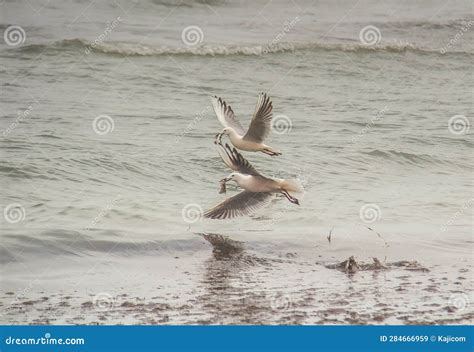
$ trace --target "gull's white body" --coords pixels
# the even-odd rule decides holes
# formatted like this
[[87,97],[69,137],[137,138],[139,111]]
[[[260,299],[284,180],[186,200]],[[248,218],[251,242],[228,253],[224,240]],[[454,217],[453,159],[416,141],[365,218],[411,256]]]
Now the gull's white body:
[[245,190],[252,192],[280,192],[282,189],[282,180],[276,180],[261,176],[247,175],[235,172],[237,173],[233,173],[234,177],[233,178],[238,185]]
[[272,151],[277,153],[273,148],[263,143],[259,143],[252,141],[245,140],[242,135],[239,135],[233,128],[229,127],[226,130],[230,140],[233,145],[238,149],[246,151],[251,151],[255,152],[262,151],[260,152],[268,151]]

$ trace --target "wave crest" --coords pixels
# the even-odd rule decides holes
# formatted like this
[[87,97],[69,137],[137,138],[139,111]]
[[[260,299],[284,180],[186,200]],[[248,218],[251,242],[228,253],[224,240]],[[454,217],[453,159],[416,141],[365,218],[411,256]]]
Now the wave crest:
[[133,43],[117,42],[106,42],[91,46],[91,43],[83,39],[76,38],[63,40],[49,44],[30,44],[17,49],[23,52],[40,52],[46,50],[66,50],[75,48],[84,50],[87,54],[91,53],[124,56],[146,56],[179,55],[183,56],[187,55],[198,56],[229,56],[233,55],[256,56],[260,56],[278,53],[301,51],[339,51],[360,53],[367,52],[382,52],[401,53],[409,51],[421,53],[429,53],[442,55],[457,54],[465,54],[472,55],[472,52],[458,51],[453,51],[443,54],[441,54],[439,49],[434,49],[422,48],[410,43],[395,43],[383,44],[372,46],[366,46],[358,42],[350,43],[321,43],[317,42],[305,43],[279,43],[270,46],[266,45],[204,45],[196,48],[184,47],[158,46],[151,46]]

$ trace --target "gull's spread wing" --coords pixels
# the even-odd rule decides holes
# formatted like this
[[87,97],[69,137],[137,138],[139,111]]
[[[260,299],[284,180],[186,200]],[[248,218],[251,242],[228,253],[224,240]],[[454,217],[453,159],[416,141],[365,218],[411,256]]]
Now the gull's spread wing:
[[218,119],[224,127],[232,127],[236,132],[242,136],[246,133],[245,132],[242,126],[236,118],[232,109],[228,104],[219,97],[215,96],[211,97],[213,107]]
[[246,140],[261,143],[268,135],[270,133],[272,116],[272,103],[269,97],[264,93],[260,93],[257,102],[254,114],[247,132],[242,139]]
[[227,199],[205,212],[203,217],[214,219],[228,219],[245,215],[252,215],[257,210],[268,204],[273,193],[267,192],[258,192],[256,193],[247,191],[243,191]]
[[225,164],[231,169],[240,173],[245,174],[257,176],[262,176],[235,148],[231,148],[226,142],[225,146],[220,142],[215,142],[218,148],[218,152]]

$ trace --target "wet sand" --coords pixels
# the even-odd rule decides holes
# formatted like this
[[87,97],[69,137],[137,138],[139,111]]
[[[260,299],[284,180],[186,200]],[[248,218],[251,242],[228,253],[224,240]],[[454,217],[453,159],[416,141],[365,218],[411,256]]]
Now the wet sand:
[[244,243],[216,234],[199,234],[194,239],[202,244],[201,250],[184,250],[178,255],[168,252],[159,256],[116,258],[112,261],[110,257],[103,261],[99,258],[75,258],[88,271],[80,271],[77,265],[56,267],[38,279],[38,274],[31,272],[15,279],[5,279],[0,298],[2,309],[1,324],[344,324],[471,324],[474,316],[472,302],[472,265],[466,260],[451,263],[431,264],[406,258],[392,260],[337,256],[325,258],[318,247],[287,251],[278,250],[262,251],[259,247],[250,248]]

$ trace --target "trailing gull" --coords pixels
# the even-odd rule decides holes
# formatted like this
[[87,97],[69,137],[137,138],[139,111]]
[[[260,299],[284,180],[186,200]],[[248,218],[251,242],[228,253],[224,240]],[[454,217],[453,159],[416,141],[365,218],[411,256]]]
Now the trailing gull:
[[260,93],[257,102],[254,114],[247,131],[245,131],[240,123],[236,118],[232,109],[224,100],[216,96],[211,97],[214,110],[219,120],[224,127],[223,131],[216,135],[217,139],[221,141],[222,135],[228,135],[230,140],[235,147],[241,150],[248,151],[260,151],[271,156],[280,155],[282,154],[271,147],[263,143],[264,139],[270,134],[272,115],[272,103],[269,97],[264,93]]
[[230,197],[204,213],[204,217],[214,219],[227,219],[240,216],[253,214],[256,210],[268,204],[274,193],[282,193],[291,203],[299,205],[298,199],[292,196],[289,192],[294,193],[303,192],[302,188],[296,180],[273,179],[265,176],[258,172],[235,148],[231,148],[226,142],[225,146],[219,141],[214,142],[218,148],[219,155],[227,166],[234,171],[221,181],[223,183],[234,181],[244,190],[236,195]]

